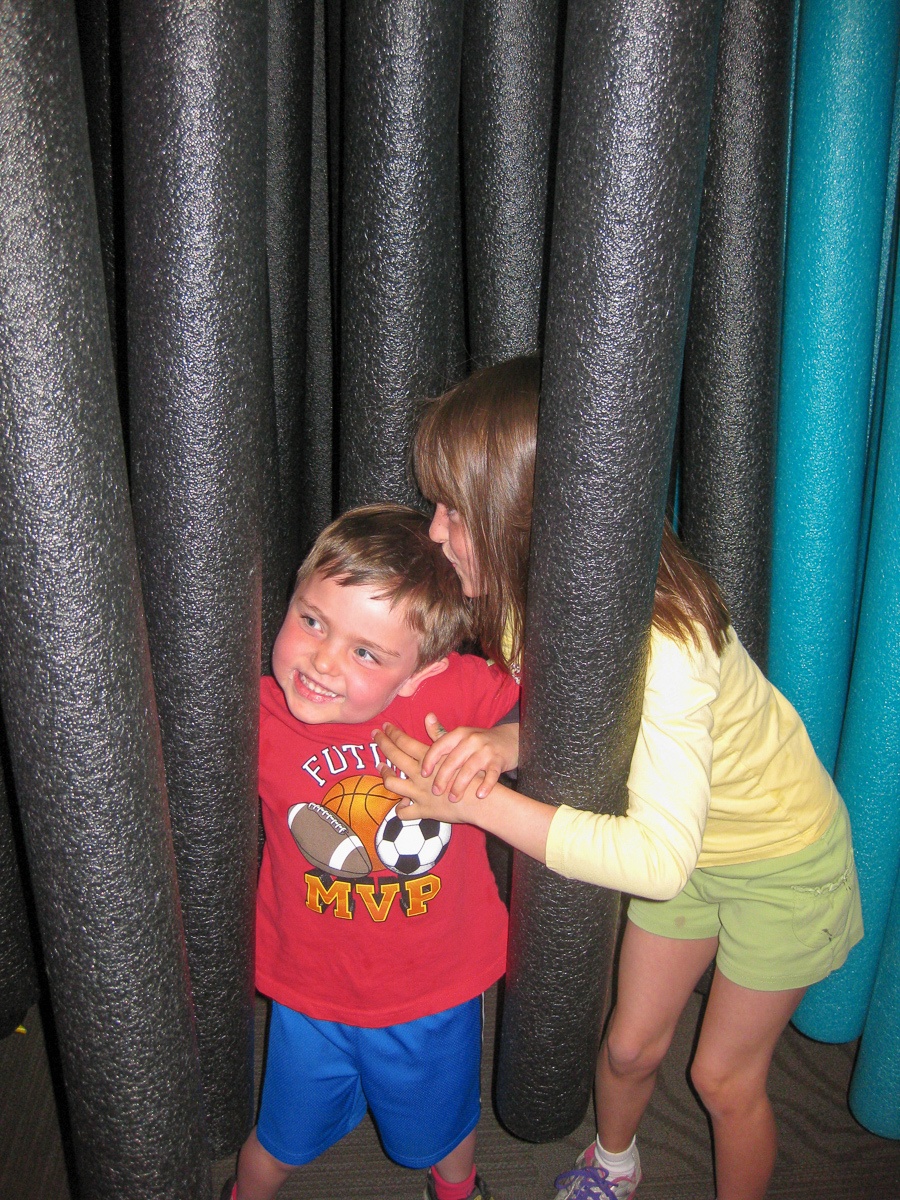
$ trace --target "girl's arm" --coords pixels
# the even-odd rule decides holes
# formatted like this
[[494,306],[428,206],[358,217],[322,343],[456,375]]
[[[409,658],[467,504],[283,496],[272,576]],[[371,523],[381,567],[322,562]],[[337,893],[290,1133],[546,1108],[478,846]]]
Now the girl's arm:
[[484,829],[565,876],[653,899],[668,899],[680,892],[696,863],[702,831],[702,820],[685,824],[671,821],[663,806],[646,805],[640,797],[632,796],[628,815],[620,817],[549,805],[497,784],[486,798],[478,797],[475,783],[454,803],[445,795],[435,795],[420,769],[426,746],[387,723],[373,734],[381,754],[407,777],[402,779],[384,763],[380,769],[386,788],[406,799],[407,805],[397,809],[402,819],[432,818],[450,823],[469,823]]
[[428,747],[386,722],[382,729],[375,730],[373,735],[380,751],[407,778],[401,778],[384,763],[380,769],[386,788],[407,800],[407,805],[397,809],[403,819],[432,818],[451,823],[470,823],[496,835],[514,847],[541,861],[545,861],[547,833],[557,809],[495,783],[487,798],[480,797],[479,779],[472,779],[454,802],[445,794],[436,794],[431,779],[422,775],[422,766]]
[[390,726],[376,736],[381,751],[409,777],[401,781],[387,769],[382,772],[389,789],[414,801],[410,810],[399,813],[410,818],[428,816],[450,822],[463,820],[492,832],[563,875],[654,899],[668,899],[680,892],[697,863],[709,808],[712,761],[712,702],[719,688],[719,659],[709,645],[698,651],[654,634],[640,729],[628,781],[628,809],[625,816],[598,814],[563,805],[558,808],[533,800],[498,784],[486,798],[479,798],[471,783],[457,805],[432,792],[419,769],[427,747]]
[[480,778],[476,794],[481,798],[486,797],[502,775],[518,766],[519,746],[518,705],[505,720],[490,729],[460,727],[447,732],[433,712],[426,716],[426,729],[433,741],[425,753],[421,763],[422,778],[432,777],[432,790],[435,795],[447,794],[450,800],[454,802],[463,795],[473,779]]

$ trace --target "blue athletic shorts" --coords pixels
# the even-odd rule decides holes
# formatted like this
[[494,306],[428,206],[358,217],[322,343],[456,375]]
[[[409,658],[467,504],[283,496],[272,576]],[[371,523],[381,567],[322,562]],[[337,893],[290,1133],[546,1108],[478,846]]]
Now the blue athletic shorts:
[[257,1137],[265,1149],[281,1162],[295,1167],[311,1161],[350,1132],[370,1109],[387,1155],[403,1166],[423,1169],[440,1161],[476,1127],[480,1116],[480,1078],[482,999],[477,998],[437,1014],[384,1028],[371,1029],[312,1019],[273,1001]]

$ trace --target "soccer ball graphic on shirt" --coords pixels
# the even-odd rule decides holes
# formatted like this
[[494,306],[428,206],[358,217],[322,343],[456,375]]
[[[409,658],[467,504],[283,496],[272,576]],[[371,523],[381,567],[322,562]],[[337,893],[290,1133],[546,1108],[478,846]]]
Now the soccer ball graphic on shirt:
[[434,867],[446,850],[451,834],[451,824],[428,818],[408,820],[401,820],[397,814],[395,806],[382,822],[376,834],[375,843],[378,856],[384,866],[400,875],[411,877],[424,873]]

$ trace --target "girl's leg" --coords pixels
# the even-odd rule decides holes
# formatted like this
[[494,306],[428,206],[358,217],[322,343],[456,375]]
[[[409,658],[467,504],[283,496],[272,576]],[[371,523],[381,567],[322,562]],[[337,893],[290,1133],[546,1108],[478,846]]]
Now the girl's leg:
[[237,1175],[237,1200],[273,1200],[282,1185],[296,1168],[283,1163],[270,1154],[259,1142],[254,1127],[239,1153]]
[[774,1165],[777,1142],[776,1127],[766,1088],[769,1069],[775,1045],[804,994],[805,988],[774,992],[755,991],[733,983],[716,970],[691,1071],[692,1080],[710,1116],[713,1130],[718,1200],[763,1200]]
[[653,1090],[658,1068],[670,1045],[680,1014],[703,972],[716,953],[718,939],[679,940],[648,933],[629,921],[626,926],[619,963],[617,1001],[598,1059],[595,1089],[598,1140],[609,1153],[620,1153],[629,1147]]

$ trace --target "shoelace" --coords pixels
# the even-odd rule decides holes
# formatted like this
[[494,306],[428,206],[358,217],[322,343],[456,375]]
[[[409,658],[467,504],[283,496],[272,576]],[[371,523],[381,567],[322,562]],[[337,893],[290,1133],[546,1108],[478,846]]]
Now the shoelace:
[[564,1189],[567,1185],[578,1184],[566,1196],[566,1200],[591,1200],[591,1198],[602,1198],[602,1200],[619,1200],[609,1181],[608,1172],[603,1168],[586,1166],[568,1171],[558,1176],[554,1185],[558,1191]]

